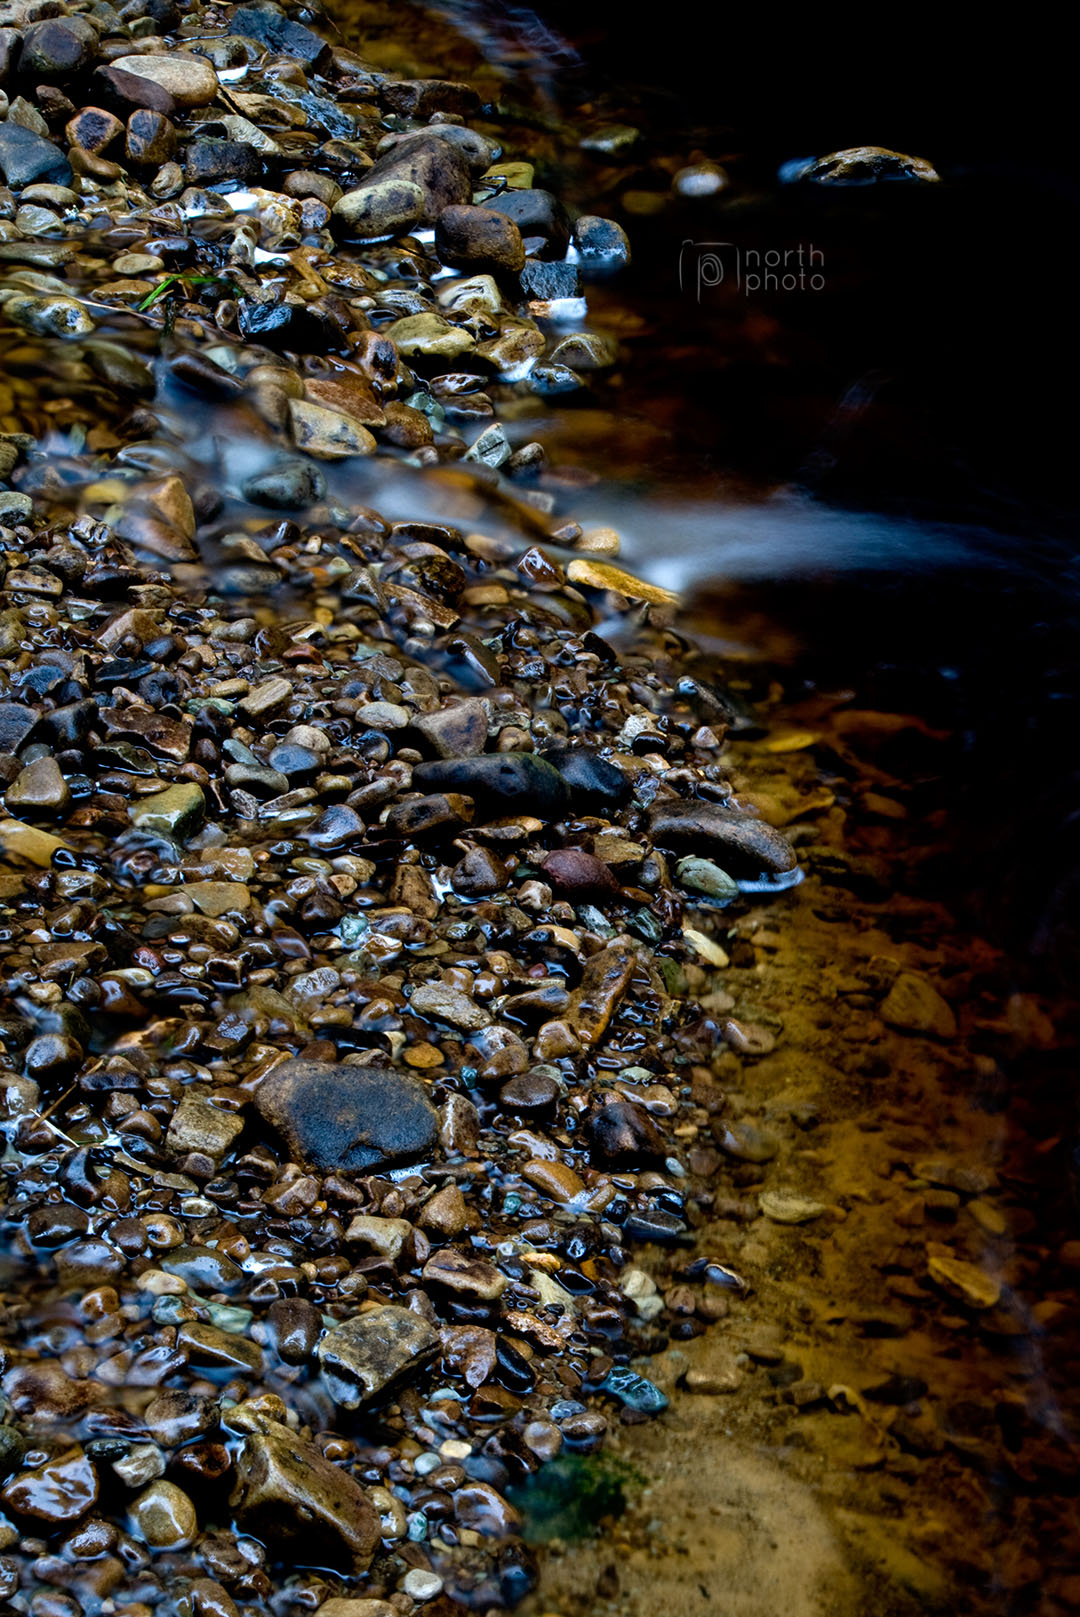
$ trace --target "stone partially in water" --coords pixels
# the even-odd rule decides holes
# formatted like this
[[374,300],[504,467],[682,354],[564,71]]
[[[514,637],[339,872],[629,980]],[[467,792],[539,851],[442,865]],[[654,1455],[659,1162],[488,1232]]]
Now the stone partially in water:
[[[607,562],[597,561],[587,557],[576,557],[567,567],[567,577],[570,582],[596,589],[615,591],[629,598],[656,605],[672,605],[677,603],[679,597],[673,592],[635,577],[625,570]],[[566,362],[582,368],[583,353],[579,353],[575,360]],[[554,360],[562,357],[557,350]],[[610,357],[601,363],[612,363]],[[580,334],[582,341],[589,334]]]
[[423,196],[423,205],[418,223],[433,226],[444,208],[469,202],[473,190],[469,164],[465,156],[451,140],[440,138],[434,132],[421,131],[396,143],[376,160],[366,176],[366,185],[371,186],[390,179],[406,181],[419,187]]
[[245,1279],[243,1272],[226,1254],[207,1247],[183,1244],[162,1254],[159,1259],[159,1266],[168,1273],[182,1277],[193,1291],[229,1293],[238,1289]]
[[94,60],[98,46],[98,32],[85,17],[74,15],[63,17],[53,17],[32,25],[24,34],[19,71],[38,80],[57,80],[63,83],[83,70]]
[[216,1106],[208,1100],[187,1093],[181,1100],[170,1122],[166,1138],[166,1149],[175,1156],[184,1156],[193,1151],[204,1153],[216,1162],[224,1157],[243,1128],[243,1119]]
[[588,1047],[601,1039],[627,988],[637,960],[636,952],[627,943],[616,943],[592,956],[586,963],[580,985],[572,994],[566,1013],[566,1020],[579,1042]]
[[483,205],[487,210],[498,213],[514,222],[524,242],[529,243],[526,249],[530,256],[546,260],[560,260],[565,257],[570,238],[569,220],[561,202],[551,193],[542,189],[522,189],[512,188],[487,200]]
[[421,186],[408,179],[392,177],[361,186],[344,194],[333,206],[333,217],[342,227],[345,234],[361,239],[371,239],[403,233],[416,225],[424,212],[425,194]]
[[589,1119],[587,1130],[592,1150],[607,1162],[627,1163],[647,1159],[663,1159],[668,1153],[668,1146],[664,1136],[653,1120],[643,1108],[630,1101],[615,1099],[600,1107]]
[[483,751],[487,740],[488,718],[488,704],[481,698],[468,698],[432,713],[416,715],[412,724],[438,759],[448,759],[480,755]]
[[55,759],[50,756],[43,756],[26,765],[8,788],[5,797],[6,806],[15,813],[28,812],[32,815],[36,811],[47,815],[61,813],[70,803],[71,793]]
[[367,1568],[380,1540],[380,1520],[364,1492],[353,1478],[285,1426],[267,1419],[264,1430],[246,1436],[236,1462],[236,1485],[230,1503],[241,1526],[271,1547],[273,1556],[308,1565],[328,1564],[357,1574]]
[[376,445],[374,438],[362,423],[347,415],[304,400],[290,399],[288,408],[293,437],[297,447],[310,454],[326,459],[337,459],[374,453]]
[[331,1393],[336,1403],[349,1409],[366,1403],[408,1371],[417,1371],[433,1357],[440,1345],[438,1333],[418,1314],[397,1305],[385,1305],[334,1326],[318,1344],[318,1356],[329,1381]]
[[631,795],[632,787],[626,775],[614,764],[603,757],[599,748],[584,746],[571,747],[557,744],[544,748],[543,759],[557,769],[570,789],[573,806],[588,812],[605,812],[626,802]]
[[[550,353],[550,363],[567,367],[577,372],[608,368],[618,360],[618,344],[616,339],[605,333],[580,331],[563,338]],[[674,603],[678,597],[672,592],[634,580],[637,598]],[[616,584],[597,586],[623,589],[622,584]],[[621,569],[609,569],[615,573],[622,573]],[[635,590],[624,591],[634,596]],[[581,567],[580,561],[570,565]],[[593,564],[600,568],[604,564]]]
[[0,855],[6,861],[12,857],[24,860],[46,869],[52,864],[53,856],[57,851],[69,847],[63,840],[49,833],[15,819],[7,818],[0,821]]
[[630,1408],[643,1413],[661,1413],[668,1405],[669,1399],[655,1384],[624,1366],[615,1366],[600,1384],[600,1389],[613,1395]]
[[619,884],[608,865],[601,859],[578,848],[555,849],[542,860],[541,867],[545,877],[557,891],[564,894],[573,901],[618,897],[620,890]]
[[435,249],[441,261],[446,265],[467,271],[518,272],[524,267],[525,254],[520,231],[512,219],[481,207],[465,204],[445,208],[437,220],[435,230]]
[[710,850],[729,875],[781,874],[796,869],[796,856],[784,836],[762,821],[740,814],[717,803],[696,800],[659,803],[650,813],[650,829],[655,841],[663,847],[693,851]]
[[934,183],[940,178],[929,161],[872,145],[833,152],[802,165],[785,178],[832,186],[859,186],[883,182]]
[[722,869],[712,861],[688,855],[678,862],[675,869],[675,878],[680,885],[694,892],[698,892],[719,902],[726,903],[737,897],[739,893],[738,883]]
[[229,20],[230,31],[234,34],[254,39],[275,53],[290,57],[311,67],[324,64],[331,52],[327,42],[313,30],[288,18],[276,8],[258,5],[245,5],[235,9]]
[[393,1163],[412,1161],[429,1153],[437,1138],[438,1118],[421,1083],[387,1068],[292,1059],[273,1069],[256,1090],[255,1103],[264,1120],[283,1138],[295,1159],[306,1167],[322,1170],[343,1169],[365,1170]]
[[494,1301],[501,1296],[507,1285],[507,1280],[494,1265],[480,1258],[449,1248],[436,1253],[427,1262],[422,1272],[424,1282],[441,1286],[448,1290],[485,1301]]
[[434,313],[421,313],[396,320],[385,330],[385,334],[397,347],[400,353],[408,357],[454,358],[474,348],[475,340],[470,333]]
[[432,1017],[466,1031],[475,1031],[487,1026],[491,1020],[490,1013],[462,991],[441,983],[425,983],[415,988],[410,1001],[410,1008],[418,1015]]
[[191,1542],[198,1532],[198,1523],[195,1508],[187,1494],[169,1481],[154,1481],[129,1506],[133,1531],[147,1544],[154,1548],[177,1549]]

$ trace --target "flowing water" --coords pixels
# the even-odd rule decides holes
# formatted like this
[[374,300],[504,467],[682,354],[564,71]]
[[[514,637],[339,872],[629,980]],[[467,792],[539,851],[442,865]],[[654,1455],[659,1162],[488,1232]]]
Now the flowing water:
[[[1080,853],[1072,747],[1080,688],[1070,427],[1053,382],[1072,373],[1072,314],[1027,308],[1032,268],[1059,265],[1079,198],[1058,154],[1018,138],[995,146],[990,111],[973,91],[973,131],[892,94],[852,94],[848,122],[830,96],[789,95],[799,71],[739,77],[664,30],[654,47],[611,12],[447,0],[425,7],[338,0],[328,20],[375,70],[472,81],[486,104],[478,126],[572,208],[619,219],[633,246],[631,267],[550,312],[556,330],[605,333],[620,356],[575,393],[502,392],[498,412],[512,446],[543,444],[551,514],[477,472],[379,457],[325,463],[328,506],[408,523],[453,523],[566,563],[574,544],[550,540],[554,518],[621,538],[620,564],[680,598],[649,645],[703,726],[722,713],[732,786],[793,843],[807,878],[796,886],[743,883],[743,906],[722,939],[730,973],[704,997],[682,1045],[710,1127],[694,1174],[724,1170],[686,1242],[648,1247],[642,1266],[678,1322],[637,1365],[670,1401],[659,1420],[628,1408],[604,1460],[558,1461],[513,1494],[539,1558],[539,1585],[524,1596],[527,1617],[681,1617],[947,1612],[1058,1617],[1080,1608],[1077,1430],[1080,1135],[1075,1078]],[[162,356],[157,329],[102,314],[97,361],[57,367],[56,346],[3,335],[19,423],[47,453],[57,505],[92,524],[118,497],[86,462],[87,418],[103,453],[120,444],[111,344],[149,366],[154,431],[116,456],[121,481],[181,474],[199,513],[200,560],[173,570],[195,593],[236,565],[235,530],[251,518],[243,486],[276,458],[243,399],[193,400]],[[799,164],[866,139],[931,162],[940,179],[818,186],[797,183]],[[287,587],[253,608],[265,633],[291,615]],[[618,649],[639,644],[622,613],[595,627]],[[1024,260],[1002,263],[1001,215]]]

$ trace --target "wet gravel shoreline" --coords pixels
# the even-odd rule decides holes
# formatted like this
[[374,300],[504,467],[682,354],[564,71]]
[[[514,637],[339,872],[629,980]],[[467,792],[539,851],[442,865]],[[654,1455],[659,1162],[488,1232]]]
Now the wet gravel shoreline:
[[[789,842],[740,801],[719,761],[728,710],[669,627],[673,598],[616,567],[617,537],[555,516],[536,444],[513,450],[495,419],[465,456],[477,487],[508,486],[519,533],[384,518],[328,495],[325,463],[386,452],[453,466],[467,442],[446,424],[483,425],[520,372],[539,398],[616,361],[610,337],[543,326],[580,297],[582,269],[617,270],[629,248],[611,222],[569,215],[463,118],[481,109],[468,85],[390,80],[274,9],[97,7],[87,14],[23,7],[7,34],[3,317],[15,379],[64,344],[56,391],[11,393],[21,430],[42,406],[63,441],[16,430],[4,439],[4,773],[6,1228],[12,1267],[3,1306],[2,1593],[36,1617],[122,1611],[376,1613],[512,1607],[536,1580],[511,1492],[549,1459],[597,1450],[611,1422],[649,1419],[667,1399],[628,1362],[659,1342],[700,1333],[745,1286],[733,1269],[709,1265],[667,1301],[631,1255],[635,1243],[688,1243],[720,1161],[762,1162],[775,1147],[752,1127],[714,1125],[724,1103],[710,1063],[718,1047],[767,1051],[770,1031],[694,1003],[726,956],[713,934],[719,905],[800,877]],[[153,445],[164,389],[184,412],[246,410],[261,461],[230,494],[192,483]]]

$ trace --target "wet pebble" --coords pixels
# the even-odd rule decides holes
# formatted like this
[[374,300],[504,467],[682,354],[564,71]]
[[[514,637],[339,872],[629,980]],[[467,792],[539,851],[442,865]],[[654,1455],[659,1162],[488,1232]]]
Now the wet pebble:
[[195,1507],[186,1493],[174,1484],[163,1480],[154,1482],[133,1500],[129,1508],[133,1532],[153,1548],[178,1548],[192,1541],[199,1529]]
[[437,1116],[419,1082],[385,1068],[297,1060],[279,1064],[256,1091],[256,1104],[265,1121],[281,1135],[298,1160],[315,1169],[360,1168],[415,1159],[430,1150],[437,1135]]

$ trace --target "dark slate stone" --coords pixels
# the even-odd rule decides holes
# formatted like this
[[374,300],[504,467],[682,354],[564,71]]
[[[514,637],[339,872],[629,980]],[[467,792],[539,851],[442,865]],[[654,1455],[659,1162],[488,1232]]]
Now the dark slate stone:
[[5,27],[0,29],[0,85],[5,83],[10,72],[13,64],[17,59],[22,46],[22,35],[15,28]]
[[285,1062],[271,1071],[256,1090],[256,1105],[265,1122],[281,1136],[293,1158],[308,1167],[324,1172],[335,1169],[364,1171],[389,1164],[411,1161],[429,1154],[438,1136],[438,1117],[421,1082],[385,1067],[346,1065],[298,1059]]
[[0,753],[16,753],[27,741],[38,723],[38,715],[34,708],[15,703],[3,702],[0,706]]
[[189,184],[202,186],[234,181],[245,185],[258,183],[264,175],[264,159],[255,147],[245,142],[207,137],[193,140],[188,147],[185,164],[185,178]]
[[230,28],[233,33],[254,39],[276,53],[296,58],[308,66],[316,66],[329,59],[330,49],[325,40],[312,30],[289,19],[275,8],[251,5],[238,8],[230,18]]
[[471,797],[479,809],[501,814],[523,812],[547,819],[560,819],[570,808],[571,794],[566,782],[552,763],[533,754],[508,752],[458,759],[437,760],[414,766],[413,785],[423,791],[452,792]]
[[271,767],[289,778],[304,778],[315,775],[321,767],[321,755],[304,746],[293,743],[284,742],[273,749],[268,757]]
[[0,124],[0,169],[7,185],[17,189],[36,182],[68,185],[72,176],[71,168],[59,147],[51,141],[11,121]]
[[555,745],[544,750],[543,757],[559,771],[571,790],[574,806],[585,811],[600,810],[626,802],[631,794],[631,783],[621,770],[604,758],[598,748]]
[[242,334],[267,346],[286,349],[295,353],[323,353],[338,343],[341,334],[328,314],[316,307],[285,303],[259,302],[245,297],[238,306],[238,324]]
[[98,703],[91,697],[54,709],[44,716],[43,725],[50,738],[61,745],[76,746],[86,737],[98,715]]
[[580,273],[576,264],[562,262],[548,262],[531,258],[526,261],[519,278],[522,291],[530,300],[547,301],[575,297],[579,294],[581,285]]

